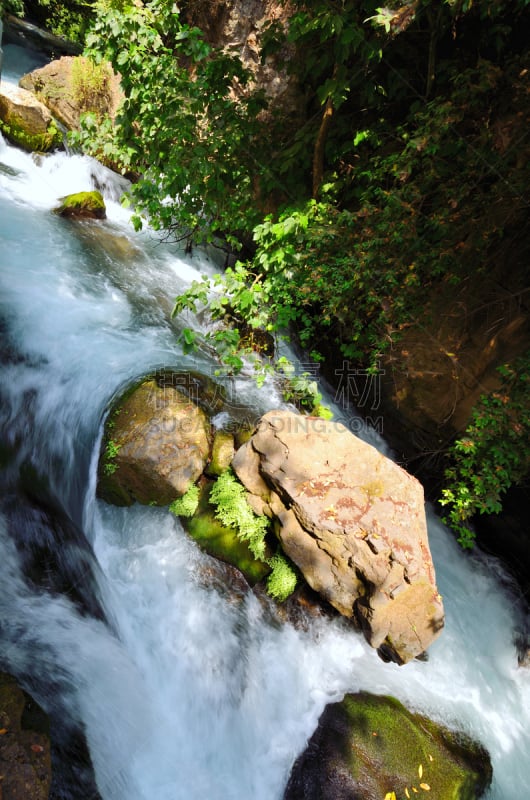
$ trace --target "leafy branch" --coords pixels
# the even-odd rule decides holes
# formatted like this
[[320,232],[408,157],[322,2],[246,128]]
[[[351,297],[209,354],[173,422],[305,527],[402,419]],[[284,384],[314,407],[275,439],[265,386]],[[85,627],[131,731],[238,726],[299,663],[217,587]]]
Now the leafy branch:
[[449,510],[445,520],[458,534],[458,540],[463,547],[473,547],[475,534],[470,525],[472,517],[476,514],[498,514],[502,508],[502,497],[510,486],[524,478],[530,473],[530,351],[512,363],[500,367],[501,385],[495,392],[482,396],[472,412],[471,422],[465,432],[465,436],[455,442],[450,454],[454,464],[445,471],[446,486],[439,502]]

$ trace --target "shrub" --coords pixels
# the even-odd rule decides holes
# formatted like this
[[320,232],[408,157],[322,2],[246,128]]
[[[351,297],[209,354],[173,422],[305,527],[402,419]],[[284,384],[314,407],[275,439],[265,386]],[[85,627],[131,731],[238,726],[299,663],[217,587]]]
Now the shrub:
[[453,528],[458,535],[458,540],[463,547],[473,547],[475,535],[469,523],[474,514],[498,513],[502,510],[501,498],[510,486],[530,473],[530,350],[524,356],[499,368],[502,383],[496,391],[482,396],[472,412],[471,421],[462,437],[455,442],[450,452],[453,463],[445,472],[446,487],[442,491],[441,504],[449,508],[444,521]]

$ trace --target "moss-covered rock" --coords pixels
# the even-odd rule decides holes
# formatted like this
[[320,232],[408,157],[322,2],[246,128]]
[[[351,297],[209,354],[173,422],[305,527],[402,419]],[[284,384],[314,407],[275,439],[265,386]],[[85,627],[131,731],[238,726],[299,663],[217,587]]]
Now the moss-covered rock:
[[48,717],[37,705],[18,685],[12,676],[0,672],[0,796],[6,800],[48,800],[51,781],[51,764]]
[[227,470],[230,466],[235,453],[234,437],[230,432],[218,429],[215,433],[213,442],[211,460],[205,472],[210,476],[214,477],[220,475]]
[[270,567],[265,563],[254,558],[246,542],[241,541],[236,534],[235,530],[224,525],[216,518],[214,508],[208,500],[213,483],[208,482],[201,489],[198,506],[193,516],[189,518],[182,518],[182,524],[191,537],[196,541],[203,550],[214,557],[238,568],[245,577],[249,584],[253,585],[262,580],[270,571]]
[[396,798],[423,797],[438,800],[477,800],[491,783],[492,769],[488,753],[481,745],[462,733],[450,730],[421,715],[410,712],[394,698],[360,693],[346,696],[342,702],[327,706],[319,721],[318,727],[307,748],[294,765],[283,800],[381,800],[394,791]]
[[71,218],[79,218],[106,219],[106,207],[102,196],[99,191],[85,191],[68,195],[60,199],[62,203],[53,211],[60,216]]
[[46,107],[31,93],[22,89],[3,83],[0,95],[0,131],[14,144],[29,152],[46,152],[62,145],[62,135],[55,121]]
[[201,475],[209,457],[210,447],[210,425],[207,415],[184,394],[171,386],[161,386],[151,377],[127,390],[114,406],[107,419],[99,463],[98,495],[108,502],[117,505],[129,505],[136,501],[143,504],[167,505],[177,497],[182,496]]

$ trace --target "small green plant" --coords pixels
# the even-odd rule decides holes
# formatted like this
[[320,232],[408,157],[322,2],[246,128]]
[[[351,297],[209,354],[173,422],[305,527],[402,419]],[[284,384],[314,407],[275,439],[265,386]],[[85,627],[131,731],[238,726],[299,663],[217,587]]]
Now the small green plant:
[[119,466],[115,463],[115,459],[121,447],[121,446],[111,439],[109,439],[106,444],[104,458],[104,473],[109,476],[115,473],[118,467]]
[[267,591],[272,597],[280,602],[282,602],[293,593],[297,584],[297,576],[292,566],[283,553],[278,552],[267,561],[272,570],[267,580]]
[[292,402],[299,409],[309,414],[327,419],[333,419],[333,413],[330,408],[322,403],[322,396],[318,389],[318,384],[307,371],[300,374],[295,374],[295,367],[287,358],[281,357],[276,363],[277,370],[284,374],[282,391],[283,399],[287,402]]
[[268,517],[256,515],[247,502],[245,490],[231,470],[227,470],[217,480],[210,494],[210,500],[216,508],[216,515],[224,525],[234,528],[239,538],[247,542],[250,550],[256,559],[262,561],[270,566],[271,570],[267,583],[267,589],[270,595],[279,602],[283,602],[296,589],[297,575],[292,565],[281,551],[276,552],[272,557],[267,556],[265,538],[269,525]]
[[267,517],[256,515],[247,502],[245,490],[232,471],[227,469],[217,480],[210,493],[210,500],[216,508],[216,515],[223,524],[235,529],[240,539],[247,542],[254,557],[259,560],[266,561],[266,553],[265,536],[270,523]]
[[24,3],[20,0],[3,0],[3,2],[0,6],[0,19],[3,11],[6,14],[12,14],[18,16],[23,17],[25,12]]
[[530,351],[513,363],[502,366],[499,370],[502,380],[500,388],[488,395],[483,395],[472,411],[471,419],[464,436],[455,442],[450,453],[453,463],[445,472],[446,487],[442,490],[441,505],[448,507],[448,513],[444,520],[458,535],[458,541],[465,549],[474,546],[475,534],[468,523],[475,514],[498,514],[502,508],[502,496],[512,484],[527,476],[530,470]]
[[122,446],[118,444],[111,439],[107,442],[105,454],[108,459],[112,459],[116,457],[121,447]]
[[195,513],[199,504],[199,488],[196,484],[192,484],[188,489],[185,494],[175,500],[170,504],[169,509],[174,515],[191,518]]

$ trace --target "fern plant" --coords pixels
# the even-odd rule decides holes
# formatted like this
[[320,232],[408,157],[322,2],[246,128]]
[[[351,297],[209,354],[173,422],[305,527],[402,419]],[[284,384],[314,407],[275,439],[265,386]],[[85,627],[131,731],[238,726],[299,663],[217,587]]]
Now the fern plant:
[[278,551],[274,556],[267,560],[267,564],[271,567],[271,572],[267,579],[267,590],[269,595],[280,602],[282,602],[293,593],[297,584],[297,575],[292,566],[283,553]]
[[224,525],[235,529],[240,539],[247,542],[250,550],[255,558],[266,562],[265,536],[270,521],[264,516],[257,516],[248,504],[244,487],[239,483],[232,470],[228,470],[218,478],[212,489],[210,496],[210,500],[216,509],[216,516]]
[[169,509],[172,513],[178,516],[191,517],[195,514],[199,504],[199,488],[196,484],[192,484],[188,489],[185,494],[175,500],[170,504]]
[[237,479],[232,470],[227,470],[217,480],[210,494],[210,501],[215,506],[217,518],[225,525],[234,529],[241,540],[247,542],[250,550],[254,557],[270,566],[271,570],[267,583],[267,589],[270,595],[279,602],[283,602],[296,589],[297,575],[293,567],[284,554],[279,551],[271,557],[267,557],[265,538],[269,525],[269,521],[267,517],[255,514],[247,501],[245,489]]

